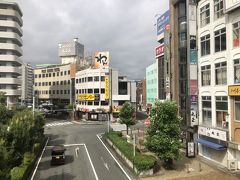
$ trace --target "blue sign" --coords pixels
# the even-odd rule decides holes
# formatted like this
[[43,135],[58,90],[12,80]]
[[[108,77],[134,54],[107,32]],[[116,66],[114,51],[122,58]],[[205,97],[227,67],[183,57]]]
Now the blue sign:
[[164,33],[165,29],[166,29],[166,25],[170,23],[170,12],[169,10],[167,11],[157,19],[157,35],[159,35],[163,33]]

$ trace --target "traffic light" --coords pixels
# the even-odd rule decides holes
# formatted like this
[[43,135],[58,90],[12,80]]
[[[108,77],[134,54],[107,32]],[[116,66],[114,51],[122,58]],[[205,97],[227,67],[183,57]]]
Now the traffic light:
[[93,101],[99,101],[100,99],[100,94],[95,94],[95,100]]

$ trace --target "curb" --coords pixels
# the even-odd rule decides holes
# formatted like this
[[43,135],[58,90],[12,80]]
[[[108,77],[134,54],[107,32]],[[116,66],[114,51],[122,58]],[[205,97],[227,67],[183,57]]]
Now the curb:
[[73,120],[75,121],[70,121],[76,124],[83,125],[102,125],[105,123],[101,122],[94,122],[84,121],[80,121],[82,122],[77,121]]

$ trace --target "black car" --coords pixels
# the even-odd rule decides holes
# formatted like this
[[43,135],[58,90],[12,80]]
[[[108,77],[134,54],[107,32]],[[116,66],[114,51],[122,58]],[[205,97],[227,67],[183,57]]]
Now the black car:
[[52,157],[51,161],[51,165],[56,165],[65,164],[65,150],[66,150],[63,145],[58,145],[54,146],[51,150],[51,157]]

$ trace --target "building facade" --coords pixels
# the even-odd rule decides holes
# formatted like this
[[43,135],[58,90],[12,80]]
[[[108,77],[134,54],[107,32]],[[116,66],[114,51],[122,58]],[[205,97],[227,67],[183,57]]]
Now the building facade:
[[72,99],[73,97],[71,93],[72,93],[74,88],[71,80],[75,78],[76,69],[76,65],[74,64],[62,64],[60,65],[50,65],[44,66],[44,65],[37,67],[34,71],[34,93],[36,100],[37,104],[46,103],[50,103],[54,104],[58,103],[71,104]]
[[33,88],[34,76],[33,67],[28,62],[27,64],[23,63],[22,66],[22,88],[21,103],[24,105],[30,105],[32,103],[33,99]]
[[199,60],[198,58],[199,96],[199,126],[198,133],[199,137],[197,141],[199,146],[199,154],[204,157],[230,169],[240,169],[240,160],[239,145],[240,141],[239,128],[239,115],[238,96],[239,85],[238,76],[239,60],[240,56],[239,52],[240,18],[239,8],[240,3],[236,1],[212,0],[198,1],[198,44],[200,51],[198,52]]
[[147,106],[149,106],[153,105],[155,101],[157,98],[157,62],[154,63],[146,68],[146,100]]
[[7,106],[10,108],[15,105],[18,101],[21,95],[21,89],[20,91],[21,81],[20,77],[21,75],[21,66],[22,62],[20,58],[22,55],[22,44],[23,46],[22,37],[23,34],[22,29],[23,22],[22,19],[22,12],[20,8],[17,3],[4,2],[2,0],[0,3],[0,91],[6,92],[7,100]]
[[144,108],[145,110],[146,106],[146,79],[145,79],[143,80],[142,80],[138,82],[137,83],[137,93],[136,91],[137,98],[136,102],[138,106],[138,109],[141,110]]

